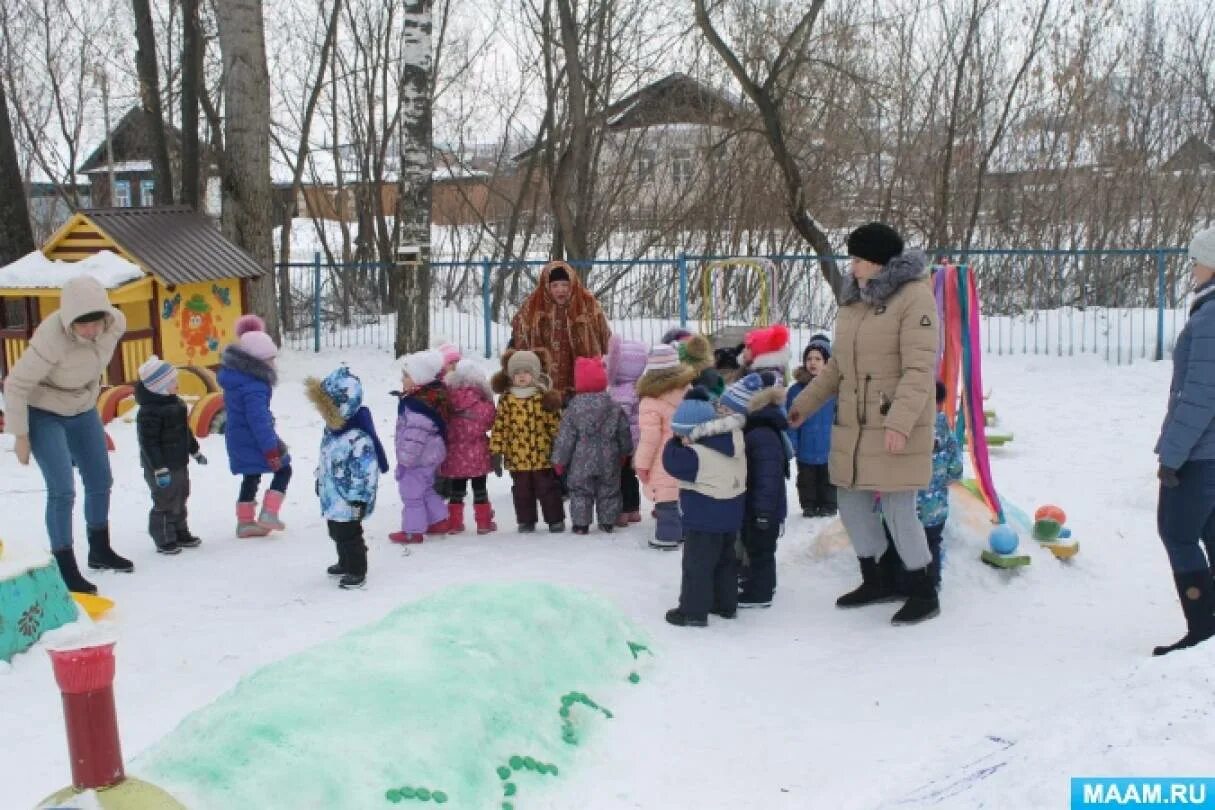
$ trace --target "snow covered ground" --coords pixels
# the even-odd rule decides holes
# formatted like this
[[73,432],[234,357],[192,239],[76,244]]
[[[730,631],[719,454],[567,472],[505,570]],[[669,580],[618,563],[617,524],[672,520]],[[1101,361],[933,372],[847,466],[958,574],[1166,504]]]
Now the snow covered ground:
[[[116,481],[112,522],[116,548],[136,561],[137,573],[95,577],[117,606],[103,626],[119,638],[116,693],[124,752],[129,763],[184,719],[263,666],[379,619],[392,609],[456,584],[541,581],[572,585],[608,599],[650,636],[656,656],[641,684],[613,695],[614,718],[520,808],[611,810],[622,808],[1038,808],[1066,806],[1070,776],[1215,774],[1215,644],[1153,661],[1150,646],[1180,637],[1183,623],[1155,527],[1154,441],[1163,412],[1170,369],[1167,363],[1114,368],[1099,357],[984,356],[990,403],[1015,441],[993,452],[994,481],[1004,496],[1028,510],[1047,502],[1063,506],[1082,552],[1069,566],[1042,558],[1014,575],[991,570],[957,545],[947,559],[941,617],[918,627],[893,628],[888,621],[895,605],[839,612],[832,601],[857,579],[855,561],[847,550],[830,551],[815,540],[825,521],[791,517],[779,551],[780,590],[775,606],[700,630],[669,628],[662,617],[677,597],[680,556],[647,549],[651,522],[611,535],[515,535],[507,479],[490,479],[502,532],[429,541],[405,555],[385,539],[397,527],[399,498],[386,479],[378,512],[369,520],[370,578],[366,592],[340,592],[323,573],[334,556],[310,486],[321,422],[304,399],[301,379],[345,360],[362,376],[382,435],[391,436],[391,358],[365,349],[284,355],[274,409],[298,470],[283,513],[290,530],[278,539],[238,541],[231,537],[236,480],[227,473],[222,436],[203,440],[212,465],[193,469],[192,527],[205,543],[176,557],[157,556],[143,529],[148,499],[138,468],[133,424],[114,423]],[[28,807],[69,780],[59,697],[41,644],[0,673],[0,706],[6,738],[0,769],[4,807]],[[41,543],[41,477],[0,452],[0,538]]]

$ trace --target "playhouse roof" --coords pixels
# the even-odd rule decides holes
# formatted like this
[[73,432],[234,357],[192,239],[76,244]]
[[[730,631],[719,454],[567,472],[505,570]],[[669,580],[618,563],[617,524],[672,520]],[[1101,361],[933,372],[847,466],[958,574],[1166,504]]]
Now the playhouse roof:
[[0,287],[28,289],[41,288],[59,288],[76,276],[89,275],[95,278],[107,289],[115,289],[127,283],[144,277],[144,272],[140,267],[108,251],[101,251],[81,261],[69,262],[50,259],[39,251],[33,251],[15,262],[0,268]]
[[78,225],[91,224],[121,252],[167,284],[178,285],[211,280],[260,277],[264,271],[247,253],[225,238],[209,219],[188,207],[180,206],[92,209],[79,212],[44,249],[49,252],[58,239],[72,239]]

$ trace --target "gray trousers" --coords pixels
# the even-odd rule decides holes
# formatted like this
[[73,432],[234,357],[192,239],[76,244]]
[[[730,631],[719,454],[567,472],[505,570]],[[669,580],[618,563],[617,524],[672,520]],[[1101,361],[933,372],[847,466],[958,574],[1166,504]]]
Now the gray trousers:
[[622,498],[619,474],[615,474],[604,477],[592,477],[566,481],[569,494],[569,511],[572,524],[578,526],[591,526],[593,511],[597,512],[598,520],[601,525],[609,525],[614,524],[622,509]]
[[[900,558],[907,570],[912,571],[927,567],[932,559],[924,530],[917,516],[915,491],[881,492],[840,488],[837,493],[839,514],[857,556],[861,558],[880,558],[886,551],[888,544],[882,524],[884,518]],[[880,495],[880,512],[874,498]]]
[[144,469],[144,478],[150,489],[153,505],[149,515],[149,532],[155,544],[159,547],[176,542],[178,535],[189,534],[186,505],[190,492],[190,484],[188,468],[184,467],[170,471],[171,479],[169,486],[162,488],[157,485],[155,477],[150,470]]

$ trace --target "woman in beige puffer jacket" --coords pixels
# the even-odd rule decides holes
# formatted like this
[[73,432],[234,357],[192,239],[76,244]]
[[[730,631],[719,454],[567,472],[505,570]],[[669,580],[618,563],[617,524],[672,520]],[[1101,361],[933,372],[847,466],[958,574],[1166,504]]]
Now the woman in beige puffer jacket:
[[938,347],[938,324],[935,298],[928,281],[924,253],[915,250],[904,252],[902,238],[890,227],[875,222],[857,229],[847,238],[852,272],[844,278],[832,357],[823,372],[799,394],[791,406],[790,421],[795,427],[832,397],[837,397],[836,421],[832,428],[829,470],[832,483],[839,488],[839,512],[860,562],[863,584],[837,601],[838,607],[852,607],[895,599],[893,555],[887,555],[886,525],[909,575],[909,599],[894,617],[895,624],[914,623],[938,614],[940,605],[927,567],[932,558],[915,507],[916,492],[930,484],[935,420],[935,370]]
[[130,572],[134,565],[111,550],[108,529],[109,501],[112,479],[104,431],[96,407],[100,389],[100,379],[127,327],[124,315],[110,304],[104,287],[92,276],[77,276],[63,286],[60,308],[42,321],[5,382],[5,431],[16,436],[15,450],[20,464],[28,464],[32,452],[47,485],[46,525],[51,547],[68,590],[95,593],[97,588],[81,576],[73,553],[72,523],[75,494],[73,467],[79,470],[85,490],[85,516],[90,548],[88,559],[89,568]]

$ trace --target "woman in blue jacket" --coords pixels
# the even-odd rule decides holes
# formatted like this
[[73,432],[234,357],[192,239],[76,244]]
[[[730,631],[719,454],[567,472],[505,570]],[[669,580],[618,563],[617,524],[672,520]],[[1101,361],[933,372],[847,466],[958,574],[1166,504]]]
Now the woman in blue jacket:
[[[1155,647],[1153,655],[1161,655],[1195,645],[1215,635],[1215,560],[1209,557],[1215,537],[1215,228],[1206,228],[1194,237],[1189,247],[1195,293],[1188,321],[1178,337],[1173,356],[1174,368],[1166,417],[1155,450],[1159,457],[1158,530],[1166,548],[1187,625],[1187,634],[1173,644]],[[1205,554],[1201,542],[1205,536],[1209,545]]]
[[[835,416],[836,402],[834,397],[798,427],[789,429],[788,434],[797,458],[797,487],[800,506],[804,517],[830,517],[837,513],[836,487],[831,483],[828,471],[828,459],[831,442],[831,431]],[[790,407],[797,396],[823,369],[831,356],[831,342],[825,334],[820,333],[813,336],[803,351],[802,364],[794,373],[796,384],[789,389],[786,399],[786,408]]]

